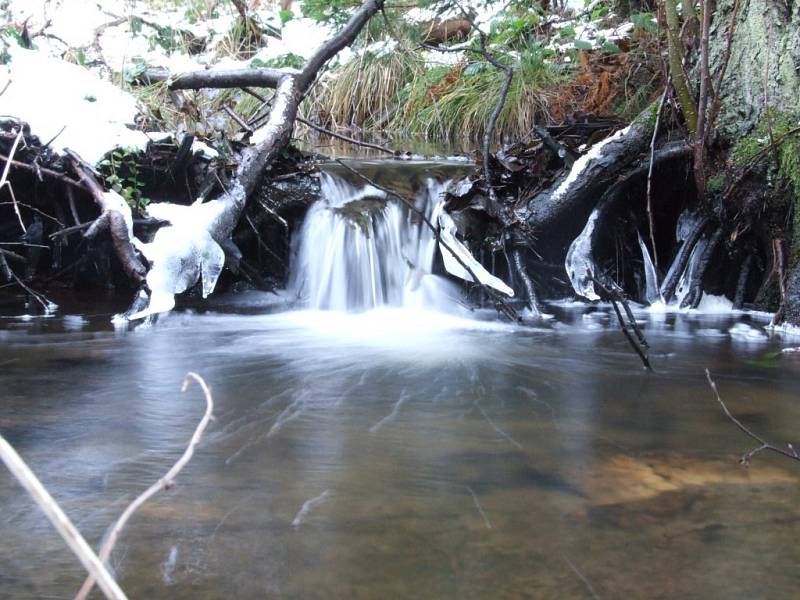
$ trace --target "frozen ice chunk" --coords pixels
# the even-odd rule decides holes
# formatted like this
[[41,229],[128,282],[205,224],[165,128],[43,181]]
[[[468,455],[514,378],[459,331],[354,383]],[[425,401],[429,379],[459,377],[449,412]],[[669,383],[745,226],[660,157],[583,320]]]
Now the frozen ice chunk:
[[481,283],[494,289],[510,297],[514,297],[514,291],[501,280],[491,274],[476,260],[465,246],[456,238],[455,234],[457,229],[455,223],[448,213],[443,210],[439,213],[440,236],[440,247],[445,268],[449,273],[467,281],[473,281],[473,277],[447,248],[441,243],[442,241],[453,250],[463,263],[467,265]]
[[590,300],[599,300],[600,296],[596,293],[592,277],[596,272],[596,267],[592,255],[592,239],[599,212],[595,209],[589,217],[583,230],[570,246],[565,261],[565,268],[574,290],[578,295]]

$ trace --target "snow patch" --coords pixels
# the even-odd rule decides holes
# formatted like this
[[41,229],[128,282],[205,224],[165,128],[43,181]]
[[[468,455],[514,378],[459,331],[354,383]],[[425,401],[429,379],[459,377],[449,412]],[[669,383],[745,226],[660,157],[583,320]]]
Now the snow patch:
[[590,166],[591,162],[601,156],[604,147],[613,141],[621,139],[629,132],[630,125],[592,146],[588,152],[576,160],[569,173],[556,190],[553,195],[553,200],[558,200],[563,196],[582,173]]
[[117,147],[129,147],[143,149],[149,140],[144,133],[130,129],[138,112],[134,98],[108,82],[103,81],[83,67],[45,56],[41,53],[12,45],[8,48],[12,61],[0,69],[0,81],[11,79],[9,87],[0,99],[2,114],[15,117],[30,124],[32,133],[45,142],[55,137],[52,147],[59,152],[68,147],[76,152],[89,163],[96,164],[106,152]]

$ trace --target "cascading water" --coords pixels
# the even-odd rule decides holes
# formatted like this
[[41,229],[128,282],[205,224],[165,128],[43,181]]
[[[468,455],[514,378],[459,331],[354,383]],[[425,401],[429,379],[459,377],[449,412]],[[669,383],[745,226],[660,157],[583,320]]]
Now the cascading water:
[[[437,242],[432,232],[419,217],[372,186],[358,187],[330,173],[323,173],[321,177],[321,199],[311,207],[295,240],[295,254],[290,287],[309,308],[319,310],[362,311],[383,306],[442,309],[452,309],[458,305],[459,288],[444,278],[432,274]],[[429,178],[415,199],[417,208],[424,212],[430,221],[436,223],[442,206],[441,196],[447,184]]]

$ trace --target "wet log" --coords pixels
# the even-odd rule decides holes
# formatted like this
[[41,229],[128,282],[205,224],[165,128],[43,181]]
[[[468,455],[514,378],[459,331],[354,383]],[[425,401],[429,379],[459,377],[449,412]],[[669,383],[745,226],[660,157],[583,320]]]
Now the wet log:
[[648,121],[653,109],[647,108],[630,126],[617,132],[594,146],[584,155],[577,159],[568,173],[552,186],[533,197],[528,203],[523,215],[526,224],[534,236],[540,236],[568,217],[583,224],[607,187],[649,148],[653,129]]

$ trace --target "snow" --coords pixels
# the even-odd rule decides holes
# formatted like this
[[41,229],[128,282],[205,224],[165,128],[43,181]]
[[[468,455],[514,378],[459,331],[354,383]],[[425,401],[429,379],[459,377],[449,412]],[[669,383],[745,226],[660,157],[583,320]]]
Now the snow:
[[567,176],[561,183],[553,194],[553,200],[557,200],[564,195],[583,172],[590,166],[591,162],[601,156],[603,148],[611,142],[623,138],[628,132],[631,126],[628,126],[592,146],[588,152],[576,160]]
[[0,82],[10,79],[11,83],[0,99],[0,112],[4,115],[16,117],[30,124],[32,132],[45,142],[58,135],[53,144],[54,149],[61,151],[69,147],[93,165],[108,151],[116,147],[128,147],[143,148],[149,140],[144,133],[131,130],[137,113],[136,102],[132,97],[110,83],[101,80],[84,68],[37,52],[13,45],[8,48],[12,58],[10,64],[0,67]]

